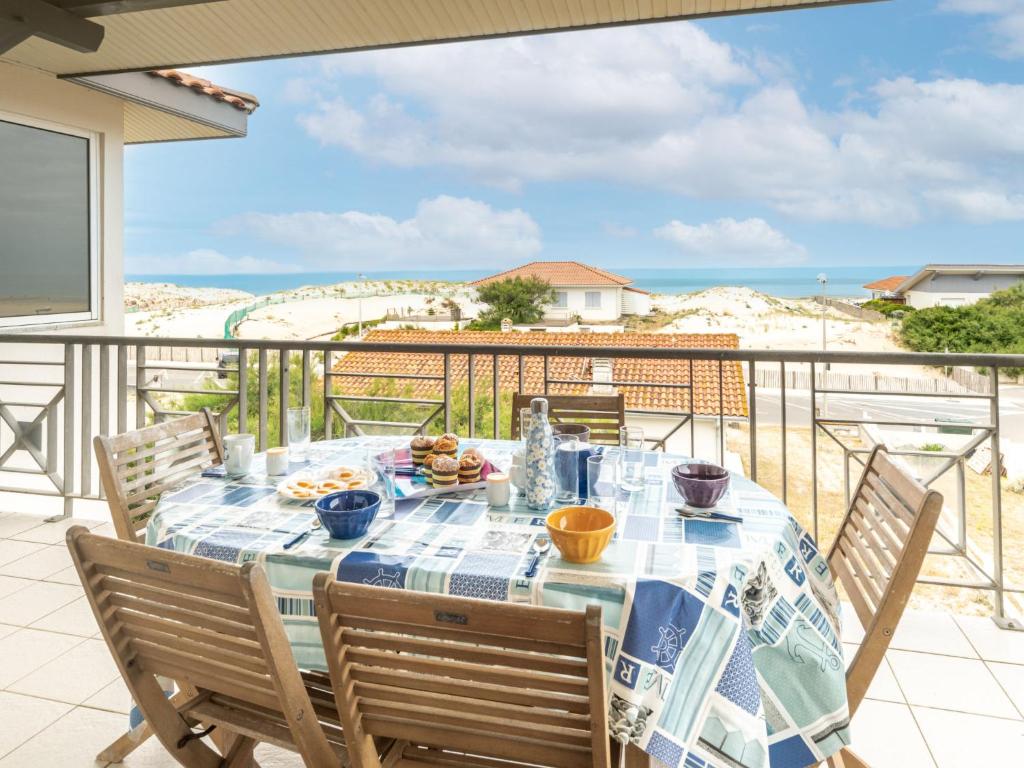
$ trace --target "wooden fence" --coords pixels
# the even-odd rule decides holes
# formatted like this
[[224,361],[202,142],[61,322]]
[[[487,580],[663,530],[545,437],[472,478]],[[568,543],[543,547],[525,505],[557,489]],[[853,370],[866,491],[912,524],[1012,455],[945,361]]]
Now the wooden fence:
[[[926,393],[947,393],[952,395],[964,393],[988,393],[988,379],[967,369],[953,369],[966,372],[952,378],[926,377],[906,377],[877,374],[854,374],[831,371],[820,371],[816,373],[816,388],[821,389],[859,391],[875,391],[907,394],[919,392]],[[757,366],[755,374],[755,386],[778,390],[782,384],[781,371]],[[810,371],[786,370],[785,385],[787,389],[810,389]]]

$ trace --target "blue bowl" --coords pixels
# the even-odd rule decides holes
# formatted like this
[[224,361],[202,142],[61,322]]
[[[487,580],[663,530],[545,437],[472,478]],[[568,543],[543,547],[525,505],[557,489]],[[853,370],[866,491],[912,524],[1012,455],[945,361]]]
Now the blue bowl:
[[326,495],[315,502],[315,511],[322,525],[329,533],[332,539],[351,539],[361,537],[366,533],[379,511],[381,500],[380,495],[372,491],[364,490],[347,490]]

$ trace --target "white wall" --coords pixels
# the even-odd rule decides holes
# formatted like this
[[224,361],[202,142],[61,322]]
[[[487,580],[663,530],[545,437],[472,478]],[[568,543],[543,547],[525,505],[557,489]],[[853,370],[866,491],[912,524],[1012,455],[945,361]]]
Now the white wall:
[[939,305],[957,305],[972,304],[989,296],[992,292],[1008,288],[1021,281],[1022,275],[983,275],[977,279],[970,275],[939,274],[926,278],[905,293],[907,303],[916,308],[921,308]]
[[16,122],[20,116],[53,124],[57,131],[61,126],[97,134],[98,148],[99,198],[96,202],[99,212],[99,320],[76,323],[74,327],[42,324],[11,329],[0,329],[0,333],[14,332],[83,333],[120,334],[123,329],[123,103],[116,98],[60,80],[34,70],[0,62],[0,111]]
[[[723,460],[719,455],[718,418],[697,416],[694,421],[693,449],[691,454],[691,435],[689,423],[682,427],[667,441],[666,448],[668,452],[719,463]],[[681,417],[659,416],[627,416],[626,423],[642,427],[649,446],[652,438],[661,438],[672,430],[678,423]]]
[[623,306],[622,313],[626,315],[632,315],[645,316],[650,314],[651,310],[651,298],[649,294],[643,293],[639,293],[635,291],[623,290],[622,295]]
[[[564,317],[567,312],[569,316],[578,315],[585,321],[614,321],[620,317],[621,288],[617,287],[564,287],[554,286],[556,292],[565,292],[567,296],[567,307],[549,307],[545,317],[557,318]],[[587,309],[586,304],[586,292],[597,292],[601,294],[601,307],[597,309]]]

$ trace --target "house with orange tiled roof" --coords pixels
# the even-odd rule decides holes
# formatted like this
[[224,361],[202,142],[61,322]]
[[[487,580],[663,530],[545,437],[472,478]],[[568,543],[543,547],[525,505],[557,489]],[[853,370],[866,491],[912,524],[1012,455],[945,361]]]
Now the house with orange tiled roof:
[[909,277],[905,275],[895,275],[871,282],[862,286],[871,292],[871,298],[902,302],[902,300],[896,292],[899,286]]
[[[501,346],[570,346],[578,348],[638,347],[657,349],[739,349],[739,338],[734,334],[666,334],[644,333],[616,334],[572,333],[532,334],[483,331],[372,330],[363,337],[365,343],[426,344],[464,344],[495,347],[500,391],[560,394],[623,394],[628,423],[643,426],[649,444],[667,443],[667,449],[720,460],[721,432],[729,421],[746,419],[748,412],[743,369],[739,362],[706,360],[633,358],[604,358],[596,356],[549,357],[500,355]],[[444,397],[445,356],[369,350],[348,352],[333,365],[334,392],[338,395],[356,398],[381,394],[382,380],[392,379],[391,393],[407,401],[429,402]],[[494,354],[475,355],[471,371],[475,392],[493,391]],[[468,355],[449,356],[449,387],[467,386],[471,374]],[[503,436],[509,436],[510,423],[502,422]]]
[[556,301],[544,313],[549,325],[567,324],[574,321],[591,322],[615,322],[625,315],[646,315],[650,313],[650,294],[633,286],[633,279],[576,261],[535,261],[475,281],[470,285],[480,287],[500,280],[519,278],[537,278],[549,283],[555,289]]

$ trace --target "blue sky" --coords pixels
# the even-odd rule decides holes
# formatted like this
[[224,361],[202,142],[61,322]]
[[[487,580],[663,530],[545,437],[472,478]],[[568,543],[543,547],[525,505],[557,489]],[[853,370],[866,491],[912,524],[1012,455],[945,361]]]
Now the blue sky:
[[130,147],[126,159],[126,272],[136,274],[497,268],[533,259],[577,259],[613,268],[828,265],[900,265],[930,262],[1024,262],[1024,69],[1024,0],[898,0],[889,2],[523,38],[191,69],[217,83],[254,93],[261,101],[246,138]]

